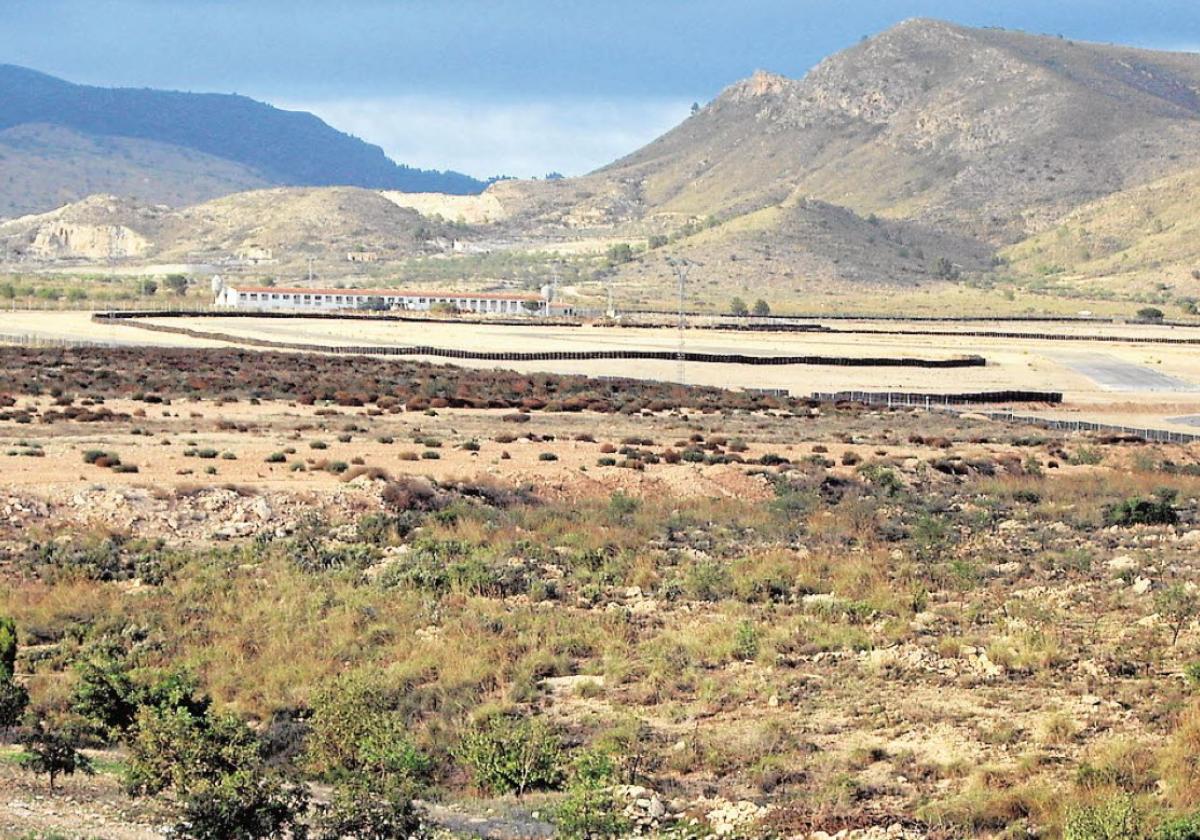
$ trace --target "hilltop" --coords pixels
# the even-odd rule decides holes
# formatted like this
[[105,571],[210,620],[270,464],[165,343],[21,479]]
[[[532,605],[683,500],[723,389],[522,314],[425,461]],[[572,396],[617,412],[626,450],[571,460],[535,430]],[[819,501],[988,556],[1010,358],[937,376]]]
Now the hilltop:
[[76,85],[26,68],[0,64],[0,214],[11,215],[42,211],[96,192],[107,192],[154,203],[189,203],[240,190],[269,185],[344,186],[455,193],[478,193],[486,184],[462,174],[414,169],[389,160],[380,148],[332,128],[311,113],[282,110],[244,96]]

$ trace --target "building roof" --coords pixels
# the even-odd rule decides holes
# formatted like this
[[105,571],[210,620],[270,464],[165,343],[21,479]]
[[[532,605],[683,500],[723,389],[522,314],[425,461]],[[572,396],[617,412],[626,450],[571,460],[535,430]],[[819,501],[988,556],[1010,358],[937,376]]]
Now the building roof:
[[344,295],[371,297],[434,297],[464,299],[486,299],[532,301],[543,300],[539,295],[526,293],[487,293],[451,292],[432,290],[415,291],[394,289],[332,288],[229,286],[238,293],[266,293]]

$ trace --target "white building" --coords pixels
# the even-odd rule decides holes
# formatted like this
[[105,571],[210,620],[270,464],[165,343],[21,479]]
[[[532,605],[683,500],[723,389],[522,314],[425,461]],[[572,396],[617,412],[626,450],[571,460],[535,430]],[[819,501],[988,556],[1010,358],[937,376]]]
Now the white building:
[[287,309],[311,311],[348,310],[391,310],[428,311],[439,305],[471,313],[514,315],[525,314],[549,315],[572,315],[574,308],[557,301],[552,302],[542,295],[515,293],[461,293],[430,291],[407,291],[392,289],[328,289],[297,287],[222,286],[217,292],[215,304],[220,307],[255,310],[276,310]]

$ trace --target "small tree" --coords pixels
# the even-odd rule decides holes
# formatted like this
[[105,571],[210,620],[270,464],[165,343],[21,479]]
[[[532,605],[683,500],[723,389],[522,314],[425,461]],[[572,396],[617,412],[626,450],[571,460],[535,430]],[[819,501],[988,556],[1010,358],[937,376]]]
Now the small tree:
[[1176,583],[1158,592],[1155,598],[1156,610],[1171,631],[1172,635],[1171,645],[1174,646],[1183,629],[1200,613],[1200,597],[1196,592],[1181,584]]
[[730,313],[735,316],[739,317],[743,317],[747,315],[749,310],[745,302],[742,298],[735,296],[730,302]]
[[139,294],[146,297],[154,296],[158,289],[158,285],[154,280],[146,279],[139,282],[138,287]]
[[760,317],[764,317],[770,315],[771,310],[769,304],[762,298],[756,300],[753,306],[753,315]]
[[613,795],[613,787],[618,781],[617,767],[611,755],[599,750],[589,750],[578,755],[572,763],[566,795],[553,813],[553,819],[563,838],[589,838],[626,836],[630,827]]
[[1164,318],[1164,314],[1162,310],[1156,307],[1143,307],[1137,311],[1137,316],[1139,320],[1146,322],[1161,322]]
[[78,740],[75,734],[67,731],[59,732],[49,730],[42,721],[38,721],[28,732],[21,742],[27,753],[21,760],[22,766],[34,774],[48,776],[50,791],[55,790],[55,781],[60,775],[71,776],[78,772],[89,775],[94,772],[90,760],[78,750]]

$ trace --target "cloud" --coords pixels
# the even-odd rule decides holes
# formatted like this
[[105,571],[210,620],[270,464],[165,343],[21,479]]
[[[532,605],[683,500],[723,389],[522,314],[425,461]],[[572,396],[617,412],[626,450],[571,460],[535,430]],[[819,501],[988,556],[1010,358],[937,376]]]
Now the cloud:
[[558,101],[487,102],[419,96],[399,96],[375,98],[351,98],[275,103],[284,108],[311,111],[336,128],[381,146],[396,162],[423,168],[452,169],[483,178],[501,174],[522,177],[542,176],[554,170],[571,176],[591,171],[637,149],[680,122],[687,115],[690,102],[653,99],[597,99]]

